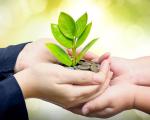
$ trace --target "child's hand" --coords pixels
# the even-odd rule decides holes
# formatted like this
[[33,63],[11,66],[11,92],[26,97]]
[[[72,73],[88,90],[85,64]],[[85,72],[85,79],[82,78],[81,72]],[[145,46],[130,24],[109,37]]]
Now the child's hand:
[[[122,58],[112,57],[110,60],[110,68],[113,73],[113,78],[110,82],[110,86],[102,95],[91,101],[87,103],[85,103],[85,105],[70,109],[73,112],[83,115],[89,113],[88,116],[99,117],[109,117],[117,114],[122,111],[129,109],[133,109],[132,108],[141,110],[148,113],[150,112],[150,107],[148,102],[145,102],[150,100],[150,97],[147,97],[150,95],[148,91],[149,91],[150,88],[145,86],[150,86],[150,73],[149,75],[150,67],[150,57],[145,57],[131,60]],[[101,63],[105,58],[109,54],[104,54],[103,56],[98,59],[97,57],[93,58],[98,62]]]
[[127,84],[118,84],[111,86],[107,89],[106,90],[103,94],[99,96],[95,99],[90,101],[83,106],[82,110],[82,114],[88,116],[92,117],[107,118],[115,115],[125,110],[132,109],[133,109],[134,103],[134,99],[135,95],[136,87],[135,85]]
[[[110,65],[111,69],[111,70],[114,74],[114,78],[117,77],[121,77],[125,79],[121,79],[125,82],[133,84],[138,85],[150,86],[150,73],[149,75],[150,69],[150,57],[146,57],[135,59],[126,59],[122,58],[112,57],[111,60],[111,67]],[[116,81],[119,82],[123,82],[121,81]]]
[[[110,57],[109,53],[106,53],[99,58],[97,57],[99,56],[93,55],[95,54],[88,52],[85,56],[85,58],[94,60],[96,62],[100,63],[104,60],[108,58],[110,59],[110,68],[113,73],[113,78],[120,77],[124,78],[125,79],[121,79],[125,82],[137,85],[141,85],[150,86],[150,73],[149,75],[150,67],[150,57],[145,57],[134,59],[128,59],[116,57]],[[116,81],[119,82],[123,82],[121,81]]]
[[[113,73],[113,78],[120,76],[126,79],[121,79],[125,82],[137,85],[141,85],[150,86],[150,73],[149,75],[150,67],[150,57],[145,57],[134,59],[128,59],[116,57],[110,57],[110,54],[108,53],[106,53],[99,58],[98,56],[90,52],[89,52],[83,57],[88,60],[92,60],[96,62],[100,63],[104,60],[109,58],[110,60],[110,68]],[[68,51],[71,56],[71,52],[69,49]],[[121,81],[116,81],[119,82]]]
[[115,78],[110,81],[110,85],[101,95],[94,99],[86,103],[82,106],[81,106],[74,108],[70,109],[70,111],[71,111],[78,114],[87,116],[94,117],[105,118],[110,117],[119,113],[125,110],[131,109],[134,108],[135,103],[135,99],[137,95],[136,93],[137,89],[137,86],[133,84],[123,82],[126,81],[124,80],[128,81],[130,80],[120,77],[116,77],[118,78]]
[[[114,74],[114,78],[112,79],[110,83],[110,87],[100,96],[93,100],[85,104],[83,108],[82,109],[82,113],[86,114],[88,111],[90,116],[99,117],[110,117],[117,114],[122,111],[129,109],[136,109],[141,110],[145,112],[150,113],[150,107],[149,103],[150,97],[149,98],[150,93],[148,92],[150,88],[147,86],[150,86],[150,73],[149,75],[150,69],[150,57],[144,57],[136,59],[128,60],[130,59],[118,58],[115,57],[111,58],[111,70],[112,70]],[[78,113],[80,113],[79,110]]]

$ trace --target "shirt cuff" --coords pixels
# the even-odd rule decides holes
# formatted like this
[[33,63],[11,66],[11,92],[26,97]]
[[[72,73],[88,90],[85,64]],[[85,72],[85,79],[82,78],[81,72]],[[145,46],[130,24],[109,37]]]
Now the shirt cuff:
[[0,114],[0,119],[11,120],[28,120],[28,115],[25,102],[21,89],[14,76],[11,76],[5,80],[1,81],[0,84],[0,110],[1,116]]
[[23,43],[23,44],[9,46],[6,48],[0,48],[0,73],[9,73],[9,72],[13,73],[14,71],[14,67],[16,63],[17,58],[20,52],[24,47],[27,43]]

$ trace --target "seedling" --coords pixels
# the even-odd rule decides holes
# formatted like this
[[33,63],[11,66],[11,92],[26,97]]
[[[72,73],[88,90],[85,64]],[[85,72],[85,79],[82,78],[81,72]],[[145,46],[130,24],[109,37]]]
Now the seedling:
[[53,43],[47,43],[46,45],[49,50],[56,58],[59,62],[67,66],[74,66],[82,59],[85,54],[97,40],[97,38],[91,41],[83,48],[79,54],[76,53],[77,48],[82,45],[85,41],[90,32],[92,24],[92,22],[91,22],[88,24],[87,25],[88,17],[87,13],[84,14],[76,21],[69,15],[63,12],[61,12],[58,19],[58,24],[51,24],[51,30],[54,37],[57,41],[60,44],[64,47],[72,50],[72,56],[70,56],[66,53],[64,49],[63,49],[57,45]]

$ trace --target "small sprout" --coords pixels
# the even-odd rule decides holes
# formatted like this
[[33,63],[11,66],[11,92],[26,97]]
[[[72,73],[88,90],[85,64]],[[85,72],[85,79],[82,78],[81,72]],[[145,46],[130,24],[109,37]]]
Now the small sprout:
[[63,46],[63,47],[68,48],[72,50],[72,56],[70,57],[62,48],[57,45],[53,43],[47,43],[46,45],[50,52],[55,56],[58,61],[67,66],[74,66],[82,59],[85,54],[93,45],[97,40],[97,38],[92,40],[92,41],[88,43],[78,55],[77,54],[76,49],[81,45],[82,45],[88,36],[90,32],[92,26],[92,22],[88,24],[87,25],[88,17],[87,13],[84,14],[76,21],[69,15],[63,12],[61,12],[59,16],[58,23],[59,24],[51,24],[51,30],[54,37],[57,41],[57,42]]

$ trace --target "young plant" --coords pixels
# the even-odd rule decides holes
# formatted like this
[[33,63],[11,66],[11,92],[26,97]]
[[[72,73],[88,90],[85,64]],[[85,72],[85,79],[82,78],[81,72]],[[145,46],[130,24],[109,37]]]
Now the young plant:
[[70,57],[62,48],[57,45],[53,43],[47,43],[46,45],[50,52],[55,56],[58,61],[67,66],[75,66],[82,58],[89,49],[97,40],[97,38],[92,40],[92,41],[88,43],[78,55],[76,51],[79,46],[83,44],[87,37],[91,29],[92,23],[87,24],[88,17],[87,13],[83,14],[77,21],[73,21],[75,20],[69,15],[63,12],[61,12],[59,16],[58,23],[59,24],[51,24],[51,30],[53,35],[57,41],[58,42],[64,47],[72,50],[72,56]]

